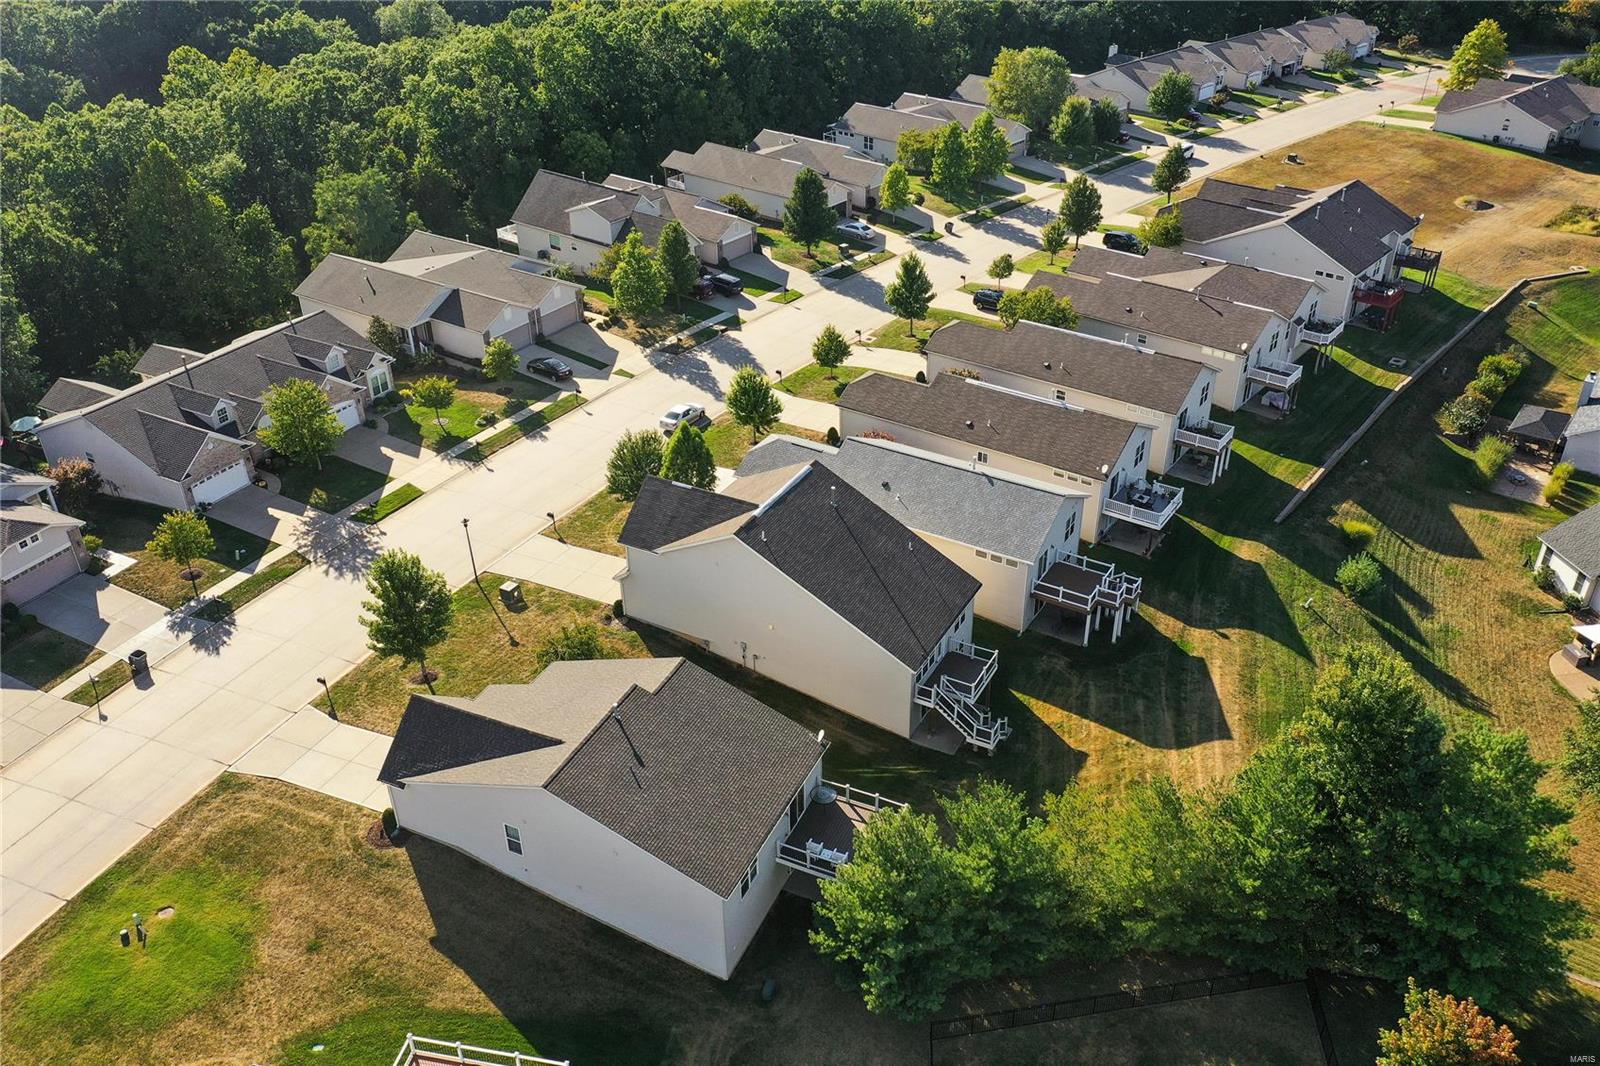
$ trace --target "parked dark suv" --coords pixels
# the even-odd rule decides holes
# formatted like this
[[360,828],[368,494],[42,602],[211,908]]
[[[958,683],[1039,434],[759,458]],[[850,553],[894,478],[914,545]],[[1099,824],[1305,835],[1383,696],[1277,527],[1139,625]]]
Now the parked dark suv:
[[744,284],[741,278],[727,273],[715,273],[709,279],[715,291],[723,295],[732,296],[741,293]]
[[1000,289],[977,289],[973,295],[973,304],[980,310],[993,312],[997,310],[1003,295]]
[[1109,249],[1140,255],[1146,254],[1148,248],[1138,237],[1131,233],[1120,231],[1112,231],[1105,234],[1103,242],[1105,247]]

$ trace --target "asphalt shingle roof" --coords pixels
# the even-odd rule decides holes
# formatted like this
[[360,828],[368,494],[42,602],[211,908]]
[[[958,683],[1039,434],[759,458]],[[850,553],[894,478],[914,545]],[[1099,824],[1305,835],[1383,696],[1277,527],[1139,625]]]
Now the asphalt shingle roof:
[[[945,124],[951,121],[959,122],[964,128],[968,128],[987,110],[987,106],[960,99],[905,92],[894,103],[895,110],[933,117]],[[1017,120],[994,114],[994,123],[1010,137],[1019,132],[1027,132],[1029,128]]]
[[924,385],[870,372],[849,385],[838,399],[839,407],[972,445],[977,449],[1000,452],[1097,479],[1103,477],[1102,468],[1116,465],[1138,427],[1135,423],[1103,414],[1073,409],[1045,399],[1022,395],[950,375],[938,374],[930,384]]
[[1418,221],[1359,180],[1312,191],[1281,186],[1268,190],[1208,178],[1194,197],[1162,210],[1181,210],[1186,241],[1205,242],[1261,226],[1285,224],[1354,274],[1369,268],[1387,253],[1384,237],[1393,232],[1408,233]]
[[[416,696],[402,719],[379,779],[398,784],[407,780],[540,787],[724,898],[734,892],[751,860],[825,751],[816,735],[747,694],[681,658],[553,663],[530,685],[492,686],[475,700]],[[708,783],[726,779],[730,767],[738,767],[738,787],[707,792]]]
[[1087,246],[1080,248],[1069,269],[1075,275],[1102,277],[1113,274],[1132,277],[1179,290],[1269,309],[1288,319],[1294,316],[1306,297],[1317,285],[1310,280],[1167,248],[1152,247],[1143,256]]
[[1204,44],[1199,47],[1226,66],[1243,74],[1247,74],[1266,71],[1271,66],[1271,61],[1259,42],[1248,36],[1228,38]]
[[955,320],[932,333],[924,350],[974,366],[993,369],[1172,414],[1182,410],[1198,379],[1216,375],[1214,370],[1194,361],[1144,350],[1126,344],[1024,320],[1008,331],[998,331],[976,323]]
[[1217,80],[1220,76],[1222,65],[1197,47],[1185,46],[1143,57],[1120,55],[1111,57],[1110,64],[1145,89],[1153,89],[1163,75],[1171,71],[1187,75],[1198,85]]
[[1273,312],[1215,297],[1196,294],[1142,280],[1109,275],[1096,279],[1042,272],[1035,273],[1027,288],[1047,287],[1060,296],[1067,296],[1081,316],[1126,329],[1128,342],[1136,344],[1137,334],[1161,335],[1231,352],[1242,352],[1254,344],[1275,318]]
[[21,504],[8,501],[0,504],[0,548],[7,548],[38,531],[54,527],[79,527],[86,525],[84,521],[58,512],[42,505]]
[[1566,436],[1571,437],[1600,431],[1600,403],[1591,403],[1577,408],[1572,415],[1566,427]]
[[1539,539],[1563,559],[1588,576],[1600,576],[1600,504],[1595,504],[1540,535]]
[[811,168],[825,177],[870,190],[877,190],[887,169],[886,165],[860,155],[848,147],[763,128],[752,142],[752,149],[761,154],[786,159]]
[[619,536],[619,542],[625,546],[653,551],[720,523],[755,510],[756,503],[711,492],[679,492],[680,485],[653,477],[646,479]]
[[1321,53],[1337,48],[1349,49],[1375,32],[1372,27],[1360,20],[1345,13],[1336,13],[1322,18],[1301,21],[1282,28],[1278,31],[1297,40],[1311,50]]
[[1533,439],[1553,443],[1560,440],[1570,421],[1570,416],[1565,413],[1540,406],[1528,404],[1522,406],[1509,423],[1507,432]]
[[989,79],[984,75],[969,74],[963,78],[951,94],[951,98],[984,106],[988,105],[990,96]]
[[56,380],[38,402],[37,407],[52,414],[58,414],[87,407],[100,402],[116,394],[116,390],[98,383],[63,377]]
[[816,460],[911,529],[1022,560],[1032,560],[1044,551],[1061,510],[1085,494],[983,469],[973,470],[952,460],[885,441],[849,437],[836,449],[822,444],[775,434],[750,451],[738,469],[740,479]]
[[203,358],[203,353],[180,347],[157,343],[149,346],[134,367],[136,373],[142,376],[153,376],[162,374],[178,368],[188,361]]
[[792,194],[795,179],[806,166],[775,156],[759,154],[712,142],[704,142],[693,154],[674,150],[662,163],[663,168],[786,199]]
[[1255,46],[1280,65],[1299,62],[1304,56],[1306,49],[1299,41],[1274,29],[1264,29],[1226,39],[1231,42],[1241,42]]
[[1600,112],[1600,87],[1587,86],[1570,75],[1531,83],[1512,80],[1482,79],[1470,89],[1447,91],[1436,107],[1439,113],[1451,113],[1498,100],[1505,100],[1552,130],[1561,131],[1574,124],[1582,124]]

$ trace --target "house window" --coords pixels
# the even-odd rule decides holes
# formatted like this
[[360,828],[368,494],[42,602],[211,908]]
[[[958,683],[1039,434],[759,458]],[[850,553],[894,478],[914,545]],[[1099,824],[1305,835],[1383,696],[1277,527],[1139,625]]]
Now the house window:
[[1278,347],[1280,336],[1279,331],[1275,331],[1270,338],[1269,351],[1276,351]]
[[1064,539],[1069,541],[1075,533],[1076,520],[1077,516],[1075,512],[1074,514],[1070,515],[1064,528]]
[[875,138],[868,136],[863,136],[863,149],[868,152],[875,150]]
[[975,461],[979,463],[986,464],[989,462],[989,456],[987,452],[983,451],[978,451],[975,457]]
[[1136,344],[1143,345],[1148,342],[1148,338],[1146,334],[1141,333],[1136,335]]
[[231,420],[231,415],[226,407],[219,407],[216,411],[215,416],[218,424],[228,424]]
[[506,844],[509,851],[519,855],[524,854],[519,829],[506,823],[504,829]]
[[1058,401],[1064,402],[1067,398],[1065,389],[1056,389],[1054,392],[1054,398]]
[[1017,560],[1009,558],[1005,560],[1007,566],[1012,568],[1016,568],[1019,564]]
[[1059,478],[1066,478],[1067,476],[1064,471],[1058,470],[1052,470],[1053,476]]
[[756,879],[758,871],[759,854],[750,864],[742,880],[740,892],[741,897],[747,894]]
[[40,539],[40,534],[36,533],[20,541],[17,546],[19,551],[25,551],[31,546],[37,543]]
[[1205,404],[1209,397],[1209,391],[1210,385],[1207,383],[1202,386],[1199,398],[1201,404]]
[[553,233],[549,235],[549,247],[553,250],[561,250],[562,242],[560,235]]
[[1145,443],[1141,442],[1137,447],[1134,457],[1134,463],[1137,465],[1143,463],[1145,456]]

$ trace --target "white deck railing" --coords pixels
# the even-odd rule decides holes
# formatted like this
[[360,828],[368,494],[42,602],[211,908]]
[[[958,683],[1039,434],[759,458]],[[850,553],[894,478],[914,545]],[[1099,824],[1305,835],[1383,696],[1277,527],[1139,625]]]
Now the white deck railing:
[[962,681],[946,675],[940,678],[940,683],[950,691],[952,695],[969,702],[975,701],[989,684],[997,670],[997,650],[962,642],[952,642],[948,654],[958,653],[985,663],[978,678],[970,682]]
[[1299,338],[1303,341],[1316,344],[1326,344],[1331,343],[1341,335],[1345,327],[1345,320],[1340,320],[1331,324],[1325,323],[1315,323],[1319,325],[1325,325],[1330,328],[1322,330],[1312,328],[1313,323],[1307,323],[1300,328]]
[[570,1060],[558,1060],[517,1052],[509,1052],[469,1045],[458,1042],[449,1042],[408,1034],[405,1042],[392,1066],[407,1066],[420,1056],[425,1060],[453,1062],[475,1066],[570,1066]]
[[1220,453],[1227,449],[1234,437],[1234,427],[1213,420],[1185,427],[1178,428],[1173,436],[1177,443],[1211,452]]
[[854,805],[870,807],[875,812],[887,807],[903,808],[908,805],[903,802],[890,799],[878,793],[856,788],[852,785],[823,779],[821,784],[833,790],[839,798]]
[[1098,607],[1116,609],[1136,603],[1142,591],[1142,580],[1135,576],[1120,572],[1112,564],[1074,553],[1064,555],[1055,561],[1099,575],[1099,583],[1094,589],[1084,592],[1049,582],[1042,578],[1035,580],[1034,589],[1036,594],[1087,613]]
[[1246,373],[1246,378],[1285,391],[1300,381],[1304,369],[1297,364],[1270,362],[1263,362],[1250,367]]
[[496,229],[496,235],[498,240],[513,247],[518,247],[517,232],[515,224],[509,224]]
[[1183,499],[1183,488],[1161,485],[1148,492],[1148,501],[1143,503],[1134,502],[1131,496],[1132,490],[1125,490],[1126,499],[1109,498],[1104,504],[1103,511],[1108,516],[1128,521],[1147,528],[1159,530],[1165,528],[1180,507]]

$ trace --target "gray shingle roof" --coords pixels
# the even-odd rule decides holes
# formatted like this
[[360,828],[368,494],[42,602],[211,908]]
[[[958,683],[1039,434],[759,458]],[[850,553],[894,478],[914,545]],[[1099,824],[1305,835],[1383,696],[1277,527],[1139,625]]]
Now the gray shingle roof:
[[1560,440],[1570,421],[1570,416],[1565,413],[1540,406],[1528,404],[1522,406],[1509,423],[1507,432],[1533,439],[1553,443]]
[[36,407],[51,414],[58,414],[83,408],[100,402],[116,394],[116,390],[95,382],[62,377],[56,380],[38,402]]
[[1081,247],[1069,268],[1072,274],[1098,278],[1113,274],[1134,277],[1170,288],[1269,309],[1287,318],[1294,316],[1306,297],[1319,286],[1310,280],[1167,248],[1152,247],[1143,256],[1097,247]]
[[181,366],[187,361],[202,358],[204,354],[193,350],[176,346],[155,343],[149,346],[134,367],[135,372],[142,376],[153,376],[166,373]]
[[[824,745],[808,730],[704,670],[681,659],[554,662],[530,685],[490,687],[476,700],[415,696],[401,721],[380,779],[394,783],[412,780],[540,787],[724,898],[735,891],[744,872],[823,753]],[[708,783],[726,780],[730,767],[738,767],[738,787],[708,792]]]
[[846,146],[767,129],[763,129],[752,142],[752,149],[761,154],[786,159],[811,168],[825,177],[873,191],[878,190],[887,169],[886,165],[860,155]]
[[1589,577],[1600,576],[1600,504],[1595,504],[1540,535],[1539,539],[1563,559]]
[[1033,322],[1020,322],[1010,331],[998,331],[976,323],[955,320],[932,333],[924,350],[973,366],[993,369],[1172,414],[1181,411],[1198,379],[1215,376],[1215,370],[1194,361],[1144,350],[1125,344]]
[[[960,99],[905,92],[894,103],[895,110],[936,118],[942,123],[957,121],[965,128],[969,128],[987,110],[987,106]],[[1029,128],[1017,120],[994,114],[995,124],[1013,140],[1015,134],[1028,132]]]
[[1219,80],[1223,66],[1198,47],[1184,46],[1143,57],[1120,55],[1112,57],[1110,64],[1145,89],[1153,89],[1163,75],[1172,71],[1187,75],[1198,85]]
[[816,460],[911,529],[1018,559],[1031,560],[1043,552],[1062,508],[1071,506],[1084,494],[984,469],[973,470],[952,460],[885,441],[849,438],[836,449],[822,444],[775,434],[750,451],[738,469],[740,479]]
[[949,375],[937,375],[928,386],[870,372],[849,385],[838,400],[839,407],[969,444],[978,449],[1004,453],[1093,478],[1103,478],[1102,467],[1115,466],[1138,428],[1133,422],[1097,413],[1077,410],[1040,398],[1025,396]]
[[424,320],[424,316],[445,293],[441,285],[377,264],[335,253],[326,256],[294,290],[294,295],[327,306],[353,311],[365,316],[380,317],[403,328],[409,328]]
[[1309,49],[1322,53],[1337,48],[1349,49],[1375,32],[1374,28],[1360,20],[1345,13],[1336,13],[1322,18],[1305,20],[1283,27],[1278,31],[1299,41]]
[[1561,131],[1574,124],[1584,123],[1600,112],[1600,88],[1586,85],[1569,76],[1530,82],[1510,80],[1482,79],[1470,89],[1447,91],[1436,107],[1439,113],[1452,113],[1498,100],[1505,100],[1552,130]]
[[674,150],[662,163],[663,168],[786,199],[792,194],[795,179],[805,167],[801,164],[774,156],[759,154],[712,142],[705,142],[693,154]]
[[1305,47],[1298,40],[1275,29],[1264,29],[1236,36],[1227,40],[1247,43],[1256,47],[1265,53],[1279,65],[1298,62],[1304,57]]
[[1419,221],[1359,180],[1312,191],[1283,186],[1268,190],[1207,178],[1194,197],[1162,210],[1181,209],[1185,240],[1201,243],[1265,225],[1285,224],[1354,274],[1369,268],[1386,254],[1385,237],[1392,232],[1409,233]]
[[1242,352],[1254,344],[1275,318],[1273,312],[1211,296],[1200,296],[1147,281],[1111,275],[1096,279],[1040,271],[1034,275],[1027,288],[1047,287],[1058,295],[1068,297],[1079,315],[1127,330],[1129,342],[1137,343],[1137,334],[1160,335],[1231,352]]
[[1576,408],[1567,424],[1565,432],[1568,437],[1577,436],[1600,431],[1600,402],[1595,402]]
[[[735,510],[724,496],[655,479],[646,482],[656,491],[641,493],[619,540],[629,547],[668,546],[661,531],[678,533],[677,542],[721,524],[720,533],[735,537],[889,653],[911,668],[919,667],[978,591],[978,582],[935,550],[920,544],[911,530],[818,462],[788,471],[770,471],[771,481],[752,479],[729,489],[734,493],[753,483],[784,486],[765,495],[760,507],[741,499],[747,510]],[[688,529],[692,515],[697,515],[700,529]],[[705,497],[724,500],[719,506]]]
[[952,98],[984,106],[988,106],[990,93],[988,77],[982,75],[970,74],[965,76],[951,93]]
[[54,527],[79,527],[86,525],[84,521],[58,512],[42,505],[19,504],[8,501],[0,504],[0,548],[7,548],[38,531]]
[[568,211],[583,205],[589,205],[607,218],[627,217],[638,200],[637,194],[541,168],[530,182],[512,216],[513,221],[559,233],[570,234]]
[[1271,60],[1258,41],[1247,37],[1233,37],[1199,45],[1204,51],[1226,66],[1242,74],[1264,72],[1271,66]]

